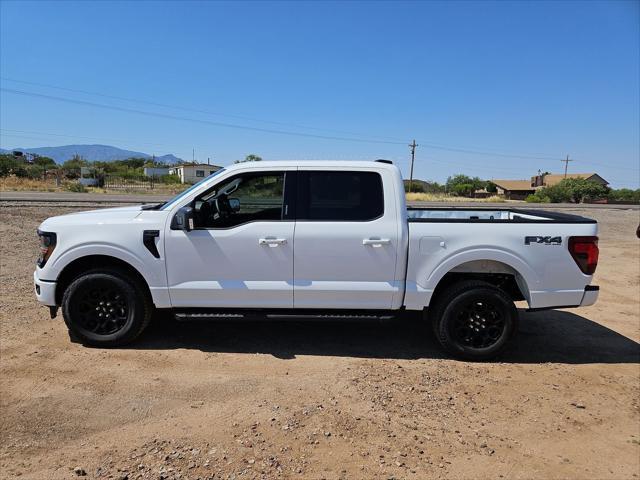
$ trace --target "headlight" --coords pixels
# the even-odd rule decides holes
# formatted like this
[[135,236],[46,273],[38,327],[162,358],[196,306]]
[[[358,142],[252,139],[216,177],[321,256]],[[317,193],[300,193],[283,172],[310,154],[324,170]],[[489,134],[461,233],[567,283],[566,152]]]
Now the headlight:
[[51,255],[56,245],[57,237],[55,233],[51,232],[43,232],[38,229],[38,234],[40,242],[40,255],[37,261],[37,265],[41,268],[44,266]]

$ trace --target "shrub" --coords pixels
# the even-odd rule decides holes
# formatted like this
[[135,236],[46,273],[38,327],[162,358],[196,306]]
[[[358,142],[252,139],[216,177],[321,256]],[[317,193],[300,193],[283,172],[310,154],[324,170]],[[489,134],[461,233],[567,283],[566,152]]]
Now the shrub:
[[74,183],[72,183],[67,186],[67,190],[71,192],[86,193],[87,191],[86,187],[82,184],[78,182]]
[[31,179],[42,179],[44,174],[44,168],[38,165],[31,165],[27,167],[26,168],[26,177],[30,178]]
[[567,189],[570,194],[570,198],[576,203],[581,203],[588,199],[591,200],[605,198],[609,192],[608,188],[602,184],[581,178],[566,178],[560,182],[559,186]]
[[606,197],[609,191],[607,187],[595,182],[580,178],[566,178],[556,185],[542,188],[536,191],[533,195],[529,195],[526,199],[527,202],[552,203],[570,202],[581,203],[588,199],[592,200]]
[[476,189],[473,183],[463,183],[459,184],[454,184],[451,190],[455,195],[462,196],[470,196]]
[[622,188],[624,189],[611,190],[607,198],[613,202],[628,203],[636,204],[640,203],[640,189],[632,190],[633,189]]
[[535,193],[527,196],[525,200],[526,202],[531,203],[548,203],[551,201],[549,197],[544,194],[542,190],[540,190]]
[[466,196],[477,190],[485,188],[486,182],[477,177],[471,177],[461,174],[457,174],[447,178],[446,186],[448,191],[457,195]]
[[175,174],[173,175],[166,175],[159,178],[160,182],[166,184],[180,184],[181,182],[180,176]]
[[12,155],[2,154],[4,155],[0,155],[0,176],[3,177],[13,174],[19,177],[27,176],[26,175],[25,163],[17,159]]

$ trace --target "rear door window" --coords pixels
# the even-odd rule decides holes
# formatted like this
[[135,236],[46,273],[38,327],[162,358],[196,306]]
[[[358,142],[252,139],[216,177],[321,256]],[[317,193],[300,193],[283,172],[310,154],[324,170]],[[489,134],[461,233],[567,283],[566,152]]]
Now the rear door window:
[[369,221],[381,217],[384,212],[384,200],[381,175],[374,172],[346,171],[298,171],[298,182],[297,219],[315,221]]

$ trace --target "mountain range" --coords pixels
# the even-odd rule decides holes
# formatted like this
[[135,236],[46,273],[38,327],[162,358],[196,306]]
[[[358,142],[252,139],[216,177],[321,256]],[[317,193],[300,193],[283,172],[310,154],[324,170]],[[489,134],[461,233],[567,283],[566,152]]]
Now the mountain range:
[[[93,145],[70,145],[51,147],[26,148],[0,149],[0,153],[10,153],[17,150],[22,152],[35,154],[52,158],[55,162],[60,164],[70,159],[75,155],[79,155],[88,161],[108,161],[121,160],[134,157],[139,158],[152,158],[152,155],[146,153],[122,149],[112,146],[95,144]],[[181,163],[183,160],[171,154],[160,156],[155,156],[156,161],[168,164],[172,164]]]

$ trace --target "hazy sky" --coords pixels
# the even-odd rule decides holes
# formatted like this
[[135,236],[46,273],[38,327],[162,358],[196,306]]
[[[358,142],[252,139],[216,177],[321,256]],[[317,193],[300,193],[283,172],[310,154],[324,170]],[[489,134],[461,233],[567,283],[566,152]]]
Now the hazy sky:
[[527,178],[539,170],[562,171],[561,158],[571,155],[570,172],[598,172],[615,186],[640,187],[640,1],[535,2],[477,2],[310,2],[306,3],[280,2],[1,2],[1,146],[5,148],[47,146],[77,143],[102,143],[159,155],[170,152],[189,160],[195,147],[195,158],[224,165],[253,152],[267,159],[393,159],[408,174],[410,140],[417,139],[415,178],[442,180],[458,171],[487,178]]

